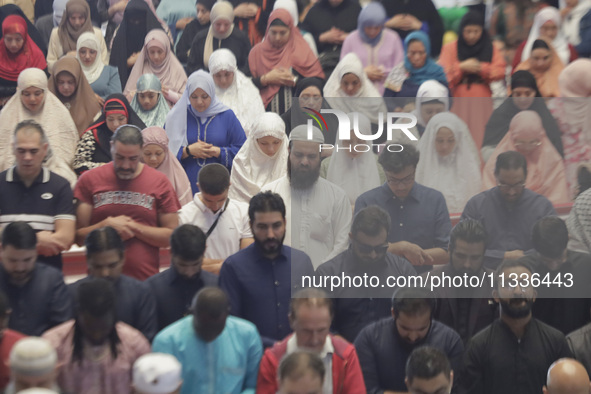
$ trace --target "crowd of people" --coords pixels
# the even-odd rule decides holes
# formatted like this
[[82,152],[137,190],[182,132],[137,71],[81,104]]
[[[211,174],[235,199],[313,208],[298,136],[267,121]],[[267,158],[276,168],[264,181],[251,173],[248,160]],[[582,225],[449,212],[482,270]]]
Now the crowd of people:
[[[0,350],[0,390],[6,393],[119,394],[281,393],[580,394],[591,392],[591,98],[591,0],[386,0],[10,0],[0,6]],[[88,276],[65,279],[64,260],[75,243],[84,250]],[[455,285],[464,278],[480,278],[479,286]],[[161,266],[161,249],[169,249],[170,267]],[[365,276],[371,284],[349,284]],[[451,282],[433,282],[447,276]]]

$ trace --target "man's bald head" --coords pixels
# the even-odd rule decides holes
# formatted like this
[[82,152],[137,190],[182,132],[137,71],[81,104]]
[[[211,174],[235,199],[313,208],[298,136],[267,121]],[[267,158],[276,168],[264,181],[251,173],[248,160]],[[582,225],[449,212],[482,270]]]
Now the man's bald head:
[[543,389],[544,394],[587,394],[591,393],[591,383],[587,372],[584,366],[576,360],[568,358],[564,358],[557,361],[550,366],[547,376],[547,384]]

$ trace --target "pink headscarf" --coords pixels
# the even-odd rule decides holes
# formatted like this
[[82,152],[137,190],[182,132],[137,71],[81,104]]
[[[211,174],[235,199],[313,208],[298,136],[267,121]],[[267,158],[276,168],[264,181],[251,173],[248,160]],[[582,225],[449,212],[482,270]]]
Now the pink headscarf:
[[591,76],[588,74],[591,69],[591,59],[577,59],[568,65],[561,73],[558,81],[567,122],[574,128],[581,128],[586,141],[591,144],[591,102],[589,98],[591,95]]
[[191,185],[183,168],[176,158],[174,154],[169,150],[168,145],[169,141],[166,132],[163,128],[154,126],[146,128],[142,132],[144,146],[152,144],[157,145],[165,151],[165,159],[157,169],[159,171],[165,174],[170,181],[177,194],[181,205],[185,205],[193,200]]
[[[281,9],[276,9],[269,16],[267,28],[266,39],[253,47],[249,54],[249,65],[251,73],[255,78],[260,77],[273,69],[282,67],[286,69],[292,68],[304,77],[318,77],[324,79],[325,75],[318,59],[304,39],[297,27],[295,27],[291,15],[287,10]],[[288,42],[281,48],[276,48],[271,45],[268,34],[272,22],[276,20],[277,18],[290,28],[290,34]],[[280,90],[280,85],[270,85],[261,89],[261,97],[265,106],[267,106],[275,95]]]
[[483,174],[483,185],[486,190],[497,185],[494,170],[498,155],[507,151],[519,151],[514,141],[530,141],[537,140],[542,143],[525,156],[527,161],[527,169],[526,188],[545,196],[555,205],[569,203],[570,201],[566,179],[565,167],[562,158],[548,138],[540,117],[535,111],[528,110],[517,113],[511,121],[508,132],[498,145],[484,167]]
[[[153,29],[146,36],[143,47],[129,76],[124,92],[129,101],[132,100],[138,79],[144,74],[151,73],[158,77],[162,86],[166,86],[172,93],[179,93],[179,95],[184,91],[187,80],[187,77],[183,67],[171,50],[167,34],[163,31],[159,29]],[[158,66],[154,65],[150,60],[148,54],[148,50],[153,47],[158,47],[165,52],[165,60]],[[168,105],[172,107],[175,103],[171,101],[167,98]]]

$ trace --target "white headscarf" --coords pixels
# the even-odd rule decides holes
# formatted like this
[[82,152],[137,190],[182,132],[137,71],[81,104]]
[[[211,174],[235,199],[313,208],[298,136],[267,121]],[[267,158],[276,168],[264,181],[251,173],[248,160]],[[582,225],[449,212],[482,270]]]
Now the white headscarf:
[[[288,146],[288,140],[285,131],[285,124],[278,114],[270,112],[266,112],[259,117],[259,121],[234,159],[232,168],[229,195],[231,199],[248,203],[253,196],[258,193],[263,186],[287,174]],[[257,140],[270,135],[281,140],[281,146],[272,158],[268,156],[259,148]]]
[[[187,138],[187,111],[190,111],[197,119],[205,119],[223,112],[230,109],[216,98],[215,84],[210,74],[202,70],[198,70],[189,76],[184,93],[167,115],[165,127],[169,138],[169,146],[171,151],[176,154],[179,150],[181,146],[186,146],[188,141]],[[211,98],[211,102],[208,108],[203,112],[197,112],[191,105],[189,97],[198,88],[203,89]]]
[[562,24],[562,30],[567,40],[571,45],[576,46],[581,43],[580,30],[580,22],[583,17],[588,13],[591,8],[591,0],[579,0],[577,5],[567,14]]
[[[375,188],[380,185],[378,166],[374,153],[371,151],[362,153],[355,158],[351,158],[344,149],[342,140],[337,140],[337,150],[331,155],[327,173],[327,180],[343,189],[347,194],[352,205],[355,204],[357,197],[365,192]],[[358,114],[358,129],[361,134],[368,135],[372,134],[370,120],[362,114]],[[352,128],[355,123],[353,114],[349,112],[348,116]]]
[[278,9],[283,9],[287,10],[290,14],[294,23],[294,26],[298,26],[299,20],[298,8],[297,4],[295,0],[276,0],[273,7],[273,10]]
[[417,123],[426,128],[426,125],[421,115],[421,111],[420,110],[423,103],[437,99],[445,105],[445,110],[449,111],[449,90],[441,83],[435,80],[429,80],[422,83],[418,89],[415,101],[415,109],[413,112],[417,118]]
[[[101,75],[104,68],[104,65],[102,61],[101,48],[99,41],[94,32],[86,32],[81,34],[77,41],[76,56],[80,63],[85,76],[90,85],[100,78]],[[94,63],[90,66],[85,66],[81,60],[79,54],[80,49],[83,48],[89,48],[96,51],[97,53]]]
[[[379,119],[378,114],[383,112],[383,120],[385,123],[387,110],[383,99],[378,91],[367,76],[360,60],[356,54],[352,52],[344,56],[337,65],[327,82],[324,88],[324,96],[326,100],[332,108],[338,109],[347,113],[354,112],[362,113],[370,119],[371,123],[378,124]],[[341,88],[341,81],[344,76],[350,73],[355,75],[361,80],[361,87],[355,96],[348,96]]]
[[[465,205],[470,198],[482,190],[481,166],[479,154],[466,123],[456,115],[450,112],[443,112],[433,116],[429,122],[423,135],[419,141],[418,146],[420,156],[415,175],[417,182],[437,190],[443,193],[450,213],[459,213],[463,211]],[[455,140],[454,150],[449,155],[442,157],[436,152],[435,143],[437,132],[443,127],[447,127],[453,132]]]
[[58,28],[59,24],[60,26],[61,20],[65,11],[68,0],[54,0],[52,5],[53,11],[53,26]]
[[253,130],[261,115],[265,113],[265,109],[259,91],[249,78],[244,75],[237,67],[236,57],[230,50],[223,48],[213,52],[209,61],[209,69],[212,76],[220,71],[230,71],[234,73],[233,83],[227,89],[223,90],[216,86],[216,93],[218,100],[233,110],[241,124],[247,137],[252,130]]
[[553,21],[559,29],[556,37],[552,42],[552,46],[564,65],[568,64],[570,60],[570,52],[567,41],[561,29],[561,18],[560,11],[553,7],[548,6],[543,8],[536,13],[532,27],[522,53],[521,62],[523,62],[530,58],[533,44],[536,39],[540,38],[540,29],[545,22]]

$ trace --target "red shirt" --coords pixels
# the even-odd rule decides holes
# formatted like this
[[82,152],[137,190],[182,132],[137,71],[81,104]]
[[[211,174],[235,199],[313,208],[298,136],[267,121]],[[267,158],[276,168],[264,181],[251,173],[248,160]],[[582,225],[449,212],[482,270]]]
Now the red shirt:
[[[90,224],[95,224],[111,216],[125,215],[142,224],[158,228],[158,215],[162,213],[173,213],[178,211],[181,207],[175,190],[164,174],[144,164],[142,171],[136,178],[129,180],[122,180],[117,177],[112,162],[86,172],[79,178],[74,191],[74,197],[78,200],[89,204],[93,207]],[[143,280],[159,272],[159,248],[134,237],[126,241],[126,258],[123,270],[123,274]]]
[[6,329],[2,338],[0,341],[0,357],[2,358],[0,364],[0,391],[4,390],[8,383],[10,378],[9,357],[11,350],[15,343],[21,339],[27,336],[18,332],[10,329]]

